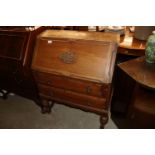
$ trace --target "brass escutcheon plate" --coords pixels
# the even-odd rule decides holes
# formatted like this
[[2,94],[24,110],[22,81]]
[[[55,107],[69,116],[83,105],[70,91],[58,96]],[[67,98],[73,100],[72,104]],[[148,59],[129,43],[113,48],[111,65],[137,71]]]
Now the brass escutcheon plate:
[[60,60],[64,62],[65,63],[70,64],[75,63],[77,59],[77,55],[73,52],[64,52],[59,55]]

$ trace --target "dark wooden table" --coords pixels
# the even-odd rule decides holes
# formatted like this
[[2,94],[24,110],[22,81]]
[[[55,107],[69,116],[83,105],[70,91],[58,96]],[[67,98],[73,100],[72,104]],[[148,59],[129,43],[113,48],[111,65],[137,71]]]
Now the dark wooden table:
[[[118,65],[120,69],[124,72],[124,74],[132,79],[135,83],[134,83],[132,92],[129,92],[131,95],[131,97],[127,100],[129,100],[128,113],[128,118],[132,118],[133,119],[138,120],[139,123],[147,124],[147,126],[154,127],[155,127],[155,82],[155,62],[154,64],[150,64],[145,61],[145,57],[139,57],[139,58],[131,60],[121,63]],[[124,89],[124,91],[128,92],[128,86]]]
[[135,59],[122,63],[118,64],[119,67],[127,74],[138,83],[141,85],[148,87],[155,90],[155,63],[151,64],[146,62],[145,59],[145,57],[140,57],[136,59]]

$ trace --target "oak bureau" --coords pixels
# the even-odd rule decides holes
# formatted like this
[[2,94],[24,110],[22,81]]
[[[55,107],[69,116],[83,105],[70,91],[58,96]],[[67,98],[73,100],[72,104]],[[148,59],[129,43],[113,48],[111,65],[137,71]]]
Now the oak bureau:
[[54,102],[64,104],[75,108],[79,108],[85,111],[93,112],[100,115],[100,119],[101,129],[107,123],[109,115],[108,115],[110,103],[112,92],[112,81],[114,69],[117,50],[117,46],[119,41],[119,35],[115,34],[108,33],[94,32],[55,30],[46,30],[40,34],[37,38],[36,46],[34,52],[32,64],[33,75],[36,81],[40,98],[43,113],[48,113],[53,105]]

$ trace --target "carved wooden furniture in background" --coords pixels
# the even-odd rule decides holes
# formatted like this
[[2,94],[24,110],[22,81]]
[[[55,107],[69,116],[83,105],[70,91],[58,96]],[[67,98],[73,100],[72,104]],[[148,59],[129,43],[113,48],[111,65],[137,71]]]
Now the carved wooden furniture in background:
[[[134,82],[130,77],[126,77],[123,73],[121,69],[116,66],[115,78],[114,83],[115,86],[111,109],[112,113],[119,113],[125,115],[128,109],[129,99],[131,96],[131,94],[129,92],[133,89],[134,83]],[[123,62],[128,60],[136,58],[140,56],[144,56],[145,55],[145,51],[146,41],[144,41],[138,40],[133,37],[134,35],[134,33],[132,33],[127,29],[125,33],[125,35],[120,37],[120,41],[118,49],[117,59],[117,63]],[[123,90],[127,88],[129,91],[127,92]]]
[[94,28],[92,29],[91,27],[91,30],[89,26],[52,26],[48,28],[51,28],[49,29],[58,30],[69,30],[82,31],[100,31],[99,28],[99,26],[90,26]]
[[68,31],[63,31],[49,30],[44,32],[38,36],[32,64],[33,74],[38,85],[39,93],[42,103],[42,112],[50,112],[50,108],[52,107],[54,101],[61,103],[84,110],[97,113],[97,114],[101,115],[100,123],[101,121],[101,127],[102,129],[108,120],[108,111],[110,103],[111,98],[112,84],[112,80],[115,62],[116,52],[117,52],[116,45],[119,40],[119,36],[115,34],[106,33],[90,32]]
[[33,54],[36,37],[39,33],[46,29],[44,28],[46,27],[33,28],[29,29],[25,27],[0,27],[0,86],[1,94],[5,95],[2,97],[6,98],[8,96],[6,96],[8,92],[12,92],[25,97],[30,98],[35,100],[37,97],[36,87],[35,87],[33,79],[31,73],[30,68],[32,56]]
[[54,30],[70,30],[83,31],[88,31],[88,26],[51,26],[50,28]]
[[134,33],[129,32],[129,30],[126,30],[125,35],[123,36],[121,36],[118,50],[118,53],[131,56],[142,56],[146,53],[145,52],[146,41],[139,40],[134,38]]
[[[149,127],[155,127],[155,64],[150,64],[146,62],[145,61],[145,57],[141,57],[139,58],[127,61],[118,65],[125,75],[130,77],[135,83],[134,83],[132,92],[129,92],[131,96],[132,97],[128,98],[129,101],[128,116],[135,119],[138,119],[139,123],[146,123],[143,125],[147,125]],[[128,92],[127,86],[123,91],[124,91]]]

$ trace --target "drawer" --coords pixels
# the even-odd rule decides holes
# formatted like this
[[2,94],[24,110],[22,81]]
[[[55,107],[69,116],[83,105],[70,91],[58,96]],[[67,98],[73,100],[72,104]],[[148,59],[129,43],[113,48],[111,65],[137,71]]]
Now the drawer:
[[77,105],[81,105],[95,108],[102,109],[107,109],[106,103],[106,99],[104,98],[100,98],[92,96],[90,96],[74,92],[68,90],[62,89],[51,87],[49,87],[44,85],[38,84],[39,88],[40,96],[44,96],[45,98],[45,96],[50,99],[53,100],[60,102],[69,103],[75,105],[73,104]]
[[54,87],[66,89],[68,90],[77,92],[89,95],[101,97],[107,97],[108,91],[108,86],[99,84],[94,82],[85,81],[81,80],[78,80],[71,78],[63,76],[53,75],[48,73],[34,72],[35,79],[36,79],[38,83],[45,84],[49,86],[53,86]]

